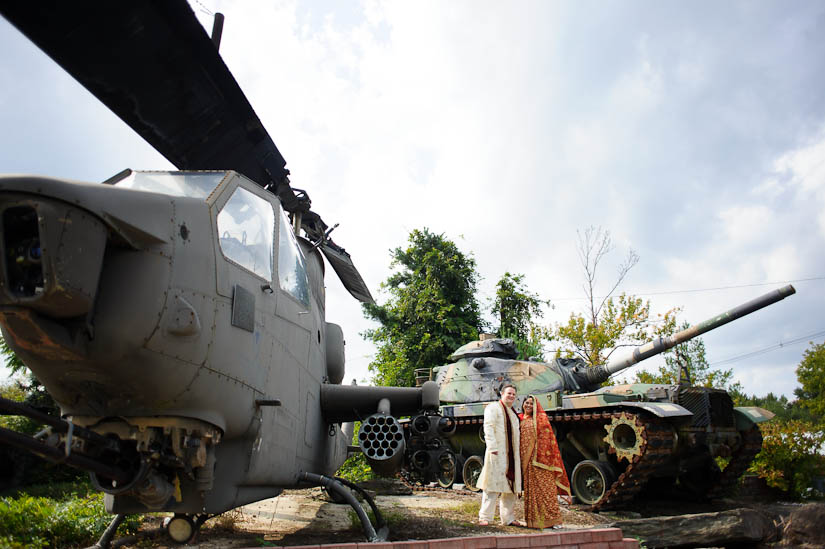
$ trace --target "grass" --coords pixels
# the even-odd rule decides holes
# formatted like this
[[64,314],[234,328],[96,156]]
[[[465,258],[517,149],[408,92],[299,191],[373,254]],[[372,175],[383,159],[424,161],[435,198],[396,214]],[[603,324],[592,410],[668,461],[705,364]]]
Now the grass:
[[[388,511],[382,510],[381,515],[391,530],[405,523],[408,518],[405,512],[392,510]],[[362,529],[363,527],[357,514],[354,510],[350,510],[348,513],[351,529],[358,530]],[[371,509],[366,513],[373,526],[377,526],[375,516]]]
[[[105,512],[102,493],[94,492],[87,482],[66,482],[52,484],[29,486],[19,490],[13,495],[0,498],[0,549],[16,549],[24,547],[39,549],[49,547],[85,546],[95,542],[112,520],[112,516]],[[142,523],[142,516],[130,515],[119,528],[120,533],[134,533]]]
[[480,502],[474,499],[463,503],[456,508],[458,512],[472,516],[477,517],[480,510]]
[[464,502],[452,509],[448,515],[442,516],[441,520],[447,524],[462,527],[474,526],[478,518],[478,514],[480,509],[480,502],[476,500]]

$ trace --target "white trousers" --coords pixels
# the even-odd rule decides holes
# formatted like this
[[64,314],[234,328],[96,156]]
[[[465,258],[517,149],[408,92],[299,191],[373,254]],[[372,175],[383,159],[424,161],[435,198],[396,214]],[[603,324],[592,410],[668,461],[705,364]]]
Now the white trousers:
[[501,523],[505,525],[509,524],[515,520],[514,510],[517,499],[516,493],[508,492],[489,492],[485,490],[482,495],[482,500],[478,520],[492,522],[494,517],[496,501],[500,497],[500,513]]

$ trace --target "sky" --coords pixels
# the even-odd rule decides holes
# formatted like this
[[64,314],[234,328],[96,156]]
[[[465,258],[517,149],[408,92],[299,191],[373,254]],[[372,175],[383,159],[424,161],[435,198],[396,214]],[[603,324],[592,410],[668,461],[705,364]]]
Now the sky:
[[[530,290],[551,301],[542,323],[562,322],[585,307],[582,270],[577,253],[577,233],[592,225],[610,232],[615,248],[599,267],[596,294],[608,291],[626,254],[633,249],[641,258],[618,289],[650,300],[655,315],[680,306],[679,320],[696,323],[790,282],[798,294],[703,337],[711,366],[730,369],[748,394],[793,394],[796,368],[810,342],[825,342],[825,4],[815,1],[778,2],[564,1],[337,2],[199,0],[191,3],[203,25],[211,30],[213,11],[226,15],[220,52],[286,160],[293,186],[309,191],[313,207],[329,225],[340,224],[332,237],[349,252],[378,302],[387,301],[379,285],[390,273],[390,249],[405,245],[410,231],[426,227],[455,241],[462,251],[473,254],[480,274],[479,301],[487,307],[503,272],[522,273]],[[171,169],[170,164],[4,20],[0,20],[0,173],[28,173],[101,182],[123,169]],[[368,365],[376,349],[359,335],[372,326],[328,267],[327,320],[343,325],[347,346],[347,377],[369,382]],[[643,366],[655,369],[662,360],[653,358]]]

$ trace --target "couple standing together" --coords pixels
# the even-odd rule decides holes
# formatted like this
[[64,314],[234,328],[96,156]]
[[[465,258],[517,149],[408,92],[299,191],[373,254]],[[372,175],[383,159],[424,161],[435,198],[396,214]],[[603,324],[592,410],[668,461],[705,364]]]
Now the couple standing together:
[[560,492],[569,497],[570,487],[555,437],[547,417],[536,398],[531,395],[524,401],[521,420],[512,408],[516,398],[516,388],[512,385],[505,385],[501,391],[501,399],[488,405],[485,410],[483,427],[486,447],[483,467],[476,485],[483,490],[481,507],[479,513],[479,525],[486,526],[493,520],[496,500],[500,498],[500,517],[503,525],[525,526],[524,522],[515,519],[514,509],[518,494],[522,492],[523,485],[526,526],[541,529],[561,524],[561,515],[557,497]]

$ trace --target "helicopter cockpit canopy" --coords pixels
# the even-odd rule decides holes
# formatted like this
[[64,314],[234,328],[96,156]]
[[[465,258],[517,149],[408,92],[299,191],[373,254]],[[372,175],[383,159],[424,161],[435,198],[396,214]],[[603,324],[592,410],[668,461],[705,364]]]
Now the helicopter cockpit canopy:
[[224,171],[213,172],[201,171],[196,172],[188,171],[148,171],[142,172],[130,170],[126,170],[108,182],[122,188],[126,188],[175,196],[184,197],[201,198],[206,199],[224,178],[228,173]]

